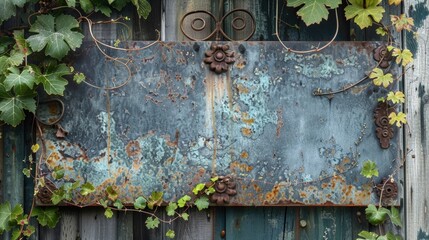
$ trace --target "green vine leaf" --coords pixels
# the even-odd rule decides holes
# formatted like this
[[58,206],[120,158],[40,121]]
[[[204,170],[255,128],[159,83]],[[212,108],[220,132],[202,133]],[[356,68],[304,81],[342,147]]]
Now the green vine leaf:
[[378,225],[384,223],[384,222],[387,218],[387,217],[390,213],[391,212],[387,209],[382,207],[377,208],[375,205],[371,204],[365,209],[365,210],[367,221],[368,219],[368,222],[374,225]]
[[399,210],[393,206],[392,205],[391,210],[389,216],[391,220],[391,222],[395,225],[399,227],[402,227],[402,224],[400,216]]
[[187,213],[182,213],[181,216],[183,220],[188,221],[189,219],[189,214]]
[[403,49],[402,51],[398,48],[394,48],[392,52],[392,56],[396,57],[396,63],[398,63],[398,64],[402,62],[402,66],[407,66],[408,64],[413,62],[413,55],[410,50],[406,49]]
[[56,65],[52,64],[47,66],[44,73],[35,65],[33,68],[36,74],[36,83],[42,83],[45,90],[47,94],[52,95],[58,95],[62,96],[64,92],[66,86],[68,82],[63,76],[72,74],[70,68],[63,64]]
[[192,192],[196,195],[198,195],[199,192],[205,188],[205,184],[204,183],[200,183],[198,184],[193,188]]
[[37,34],[29,37],[28,41],[33,51],[40,52],[46,47],[45,52],[46,55],[51,56],[59,60],[66,56],[70,49],[74,51],[77,48],[82,44],[83,35],[72,29],[79,28],[79,23],[75,18],[69,15],[62,14],[57,17],[50,15],[42,15],[38,16],[36,22],[31,27],[29,31]]
[[382,27],[378,27],[376,30],[376,34],[380,35],[381,36],[385,36],[388,32]]
[[366,160],[363,164],[362,169],[360,174],[365,177],[367,178],[371,178],[374,176],[378,177],[379,174],[378,169],[375,162],[374,162],[370,160]]
[[373,83],[378,86],[383,85],[385,88],[389,86],[393,81],[393,77],[391,73],[384,74],[383,70],[382,70],[379,68],[374,68],[370,74],[369,76],[372,80],[373,78]]
[[117,191],[112,187],[114,186],[108,186],[106,189],[106,191],[108,199],[112,200],[110,201],[114,201],[118,198],[118,194]]
[[112,209],[108,208],[106,208],[104,214],[107,219],[108,217],[108,219],[113,217],[113,213]]
[[0,23],[1,23],[5,20],[9,19],[10,17],[15,16],[16,11],[16,7],[23,7],[23,5],[28,1],[26,0],[1,0],[0,3]]
[[359,238],[356,240],[377,240],[378,236],[379,235],[373,232],[363,231],[362,231],[357,235],[364,238]]
[[141,210],[146,208],[146,199],[143,197],[141,196],[137,198],[134,203],[134,208],[137,209],[141,209]]
[[167,207],[166,206],[166,211],[168,216],[173,216],[175,215],[175,211],[178,207],[178,205],[176,203],[172,202],[171,201]]
[[320,23],[323,19],[327,20],[329,13],[327,7],[332,8],[337,8],[341,4],[341,0],[290,0],[286,2],[288,7],[298,7],[304,5],[298,10],[297,15],[300,16],[307,26],[316,23]]
[[57,180],[63,178],[65,173],[65,169],[61,166],[57,166],[53,169],[52,176],[53,178]]
[[395,92],[391,91],[392,92],[389,92],[387,96],[387,100],[390,101],[395,104],[400,103],[404,103],[405,101],[405,94],[403,92],[399,91]]
[[95,187],[89,182],[84,183],[81,187],[80,194],[84,196],[85,196],[95,191]]
[[59,188],[61,189],[54,190],[52,195],[51,198],[52,203],[55,205],[59,204],[61,201],[65,199],[65,192],[63,188]]
[[131,0],[131,2],[135,5],[137,12],[139,16],[140,17],[144,17],[142,18],[147,19],[152,9],[151,10],[151,6],[147,0]]
[[99,202],[99,204],[105,208],[108,208],[108,202],[109,204],[108,200],[102,199],[100,199]]
[[25,229],[23,230],[22,234],[27,237],[30,237],[35,231],[35,227],[30,225],[27,225]]
[[81,0],[80,1],[79,0],[80,6],[85,13],[89,13],[94,10],[94,7],[91,1],[92,0]]
[[86,77],[83,73],[75,73],[73,77],[73,81],[74,81],[78,84],[83,83],[81,82],[85,81]]
[[159,219],[155,217],[156,218],[152,217],[148,217],[145,222],[146,223],[146,227],[149,229],[153,229],[157,228],[160,223]]
[[124,207],[121,201],[119,199],[117,200],[113,203],[113,206],[117,208],[118,209],[122,209]]
[[30,178],[31,174],[31,170],[28,168],[24,168],[22,171],[24,175],[28,178]]
[[10,47],[14,42],[12,38],[7,36],[1,36],[0,39],[0,54],[3,54],[7,52],[5,51],[8,51]]
[[174,230],[170,229],[166,232],[166,237],[171,238],[171,239],[175,238],[175,234]]
[[76,0],[66,0],[67,6],[70,7],[76,7]]
[[407,123],[406,116],[407,115],[402,112],[400,112],[397,114],[394,112],[393,112],[388,116],[389,118],[389,123],[392,125],[396,124],[397,127],[401,127],[402,125]]
[[9,202],[4,202],[6,203],[0,204],[0,234],[5,231],[9,230],[9,222],[12,211],[11,212],[11,207]]
[[15,30],[13,33],[14,38],[15,42],[15,48],[20,51],[19,52],[25,56],[27,56],[31,54],[32,53],[30,47],[29,47],[24,35],[24,30]]
[[14,229],[12,233],[11,238],[13,240],[18,240],[21,235],[21,233],[20,229]]
[[156,206],[162,205],[161,204],[163,200],[163,192],[158,192],[154,191],[156,192],[152,192],[151,197],[150,195],[148,202],[147,200],[147,205],[149,209],[153,209],[155,205]]
[[382,0],[349,0],[350,3],[351,4],[345,7],[345,15],[347,20],[354,19],[354,22],[362,29],[372,26],[373,21],[377,22],[377,23],[381,21],[383,14],[386,10],[381,6],[379,6]]
[[13,87],[15,93],[20,94],[24,94],[33,88],[34,82],[35,84],[35,79],[34,74],[32,74],[28,68],[25,69],[21,72],[19,72],[19,68],[13,67],[9,69],[12,72],[4,79],[4,84],[6,91],[10,91]]
[[181,197],[177,202],[179,207],[182,208],[186,205],[187,202],[191,200],[191,197],[187,195],[185,195]]
[[37,219],[39,223],[43,226],[47,226],[50,228],[54,228],[59,220],[60,217],[59,213],[59,209],[56,207],[50,207],[43,209],[39,207],[35,207],[37,208],[34,208],[31,216],[33,217],[37,216]]
[[391,21],[393,25],[394,27],[395,25],[396,31],[398,31],[399,32],[403,30],[411,31],[413,26],[414,26],[414,19],[412,18],[406,17],[406,15],[404,14],[399,15],[401,16],[391,15]]
[[14,127],[15,127],[25,118],[24,109],[34,113],[36,109],[36,102],[34,99],[34,93],[28,93],[21,95],[13,95],[5,89],[4,85],[0,83],[0,120],[1,120]]
[[195,205],[198,209],[200,211],[204,209],[207,209],[209,206],[209,199],[207,197],[203,196],[204,197],[201,197],[195,200]]

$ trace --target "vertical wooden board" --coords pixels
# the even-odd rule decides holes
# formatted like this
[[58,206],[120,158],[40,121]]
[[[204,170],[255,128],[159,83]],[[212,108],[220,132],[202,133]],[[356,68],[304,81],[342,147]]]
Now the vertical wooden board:
[[133,239],[133,212],[118,212],[117,227],[118,240],[128,240]]
[[156,40],[158,36],[156,30],[161,31],[161,27],[162,5],[162,1],[156,0],[149,0],[151,7],[151,11],[147,19],[139,17],[133,6],[127,9],[127,13],[130,13],[131,16],[133,16],[132,21],[132,30],[133,40]]
[[225,239],[229,240],[240,239],[257,240],[261,239],[268,240],[280,240],[284,238],[285,215],[286,207],[261,207],[257,208],[245,207],[241,207],[237,208],[226,208],[226,235]]
[[3,132],[3,126],[1,126],[0,129],[0,202],[3,202],[3,168],[3,159],[4,155],[3,146],[3,137],[4,139]]
[[[133,216],[133,239],[138,240],[144,239],[145,240],[159,240],[163,239],[165,233],[163,228],[163,224],[161,224],[159,228],[153,229],[147,229],[145,222],[148,216],[147,214],[141,213],[134,213]],[[164,217],[164,214],[161,214],[160,217]]]
[[60,237],[61,229],[61,225],[59,224],[57,224],[55,228],[53,228],[43,227],[39,225],[39,240],[47,240],[58,239],[59,235]]
[[[188,222],[181,219],[175,220],[171,225],[167,224],[163,224],[164,231],[164,235],[170,229],[174,230],[176,235],[175,239],[180,240],[205,239],[213,239],[214,219],[213,213],[212,209],[208,209],[199,211],[194,207],[189,210],[188,212],[190,216]],[[169,238],[164,237],[165,240]]]
[[[23,167],[23,161],[25,157],[25,149],[24,130],[23,125],[20,125],[15,128],[7,125],[2,128],[4,129],[3,134],[3,184],[4,188],[2,189],[3,193],[3,200],[8,202],[12,205],[12,209],[16,204],[24,204],[24,176],[22,173]],[[10,239],[10,233],[3,234],[3,239],[6,240]]]
[[296,239],[300,239],[300,228],[299,224],[300,216],[300,207],[287,207],[285,211],[285,222],[284,233],[284,237],[283,239],[287,240]]
[[214,225],[215,223],[213,230],[213,239],[216,240],[223,240],[224,238],[222,234],[222,231],[226,233],[226,209],[228,208],[222,207],[213,207],[214,218]]
[[417,28],[418,37],[414,39],[412,33],[406,33],[405,45],[414,55],[413,67],[405,72],[405,89],[407,98],[406,105],[406,112],[408,119],[409,128],[405,128],[406,151],[411,153],[406,154],[406,165],[405,169],[406,181],[406,199],[405,203],[406,211],[406,233],[407,239],[429,239],[429,216],[427,204],[429,200],[429,189],[427,186],[429,182],[429,108],[429,44],[429,8],[427,0],[410,0],[405,2],[405,11],[409,16],[414,18],[415,27]]
[[112,218],[108,219],[104,216],[104,209],[96,208],[86,208],[82,210],[80,217],[80,226],[81,240],[117,240],[117,223],[116,218],[117,214],[115,211]]
[[62,209],[61,210],[61,218],[59,223],[60,227],[60,240],[74,240],[78,239],[79,235],[79,217],[80,211],[79,209],[71,208],[64,208]]

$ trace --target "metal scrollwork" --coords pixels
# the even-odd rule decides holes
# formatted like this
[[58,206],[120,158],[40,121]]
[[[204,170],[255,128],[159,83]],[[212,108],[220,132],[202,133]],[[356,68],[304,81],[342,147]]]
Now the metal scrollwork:
[[210,70],[213,71],[218,74],[228,71],[229,68],[228,65],[233,64],[235,61],[234,55],[234,51],[230,50],[229,46],[227,44],[223,45],[219,44],[212,44],[209,50],[206,51],[205,54],[204,62],[209,65]]
[[219,205],[224,204],[228,204],[230,201],[230,197],[231,197],[237,194],[236,187],[236,183],[232,177],[230,176],[219,176],[218,180],[215,183],[214,187],[216,192],[211,195],[210,198],[211,201]]
[[[256,22],[254,17],[250,11],[243,9],[234,9],[223,16],[220,20],[214,16],[211,12],[203,10],[198,10],[189,12],[184,15],[181,20],[180,27],[183,34],[189,39],[193,41],[205,41],[210,39],[214,36],[217,41],[221,40],[221,36],[230,41],[247,41],[252,37],[255,32],[256,28]],[[233,39],[225,33],[222,27],[228,17],[235,13],[242,13],[242,16],[238,16],[233,18],[230,24],[233,30],[237,32],[241,32],[245,33],[246,28],[251,31],[246,36],[241,39]],[[213,20],[215,24],[215,29],[210,33],[206,36],[201,38],[192,37],[189,33],[185,31],[185,22],[187,22],[191,29],[196,32],[200,32],[211,26],[206,21],[201,15],[207,15],[209,19]],[[247,18],[250,18],[250,20],[246,21]]]
[[392,139],[394,135],[394,131],[390,123],[389,122],[389,114],[396,111],[387,103],[385,102],[379,102],[374,112],[374,119],[376,126],[376,135],[379,140],[381,148],[385,149],[389,148],[390,144],[390,139]]
[[386,46],[384,45],[382,45],[374,49],[373,53],[373,57],[378,63],[379,61],[379,67],[384,68],[385,68],[389,67],[390,63],[393,59],[392,52],[388,50]]

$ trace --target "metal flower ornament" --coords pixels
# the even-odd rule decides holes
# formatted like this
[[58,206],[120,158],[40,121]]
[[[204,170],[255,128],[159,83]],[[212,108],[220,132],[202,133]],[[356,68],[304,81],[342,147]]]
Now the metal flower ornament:
[[218,44],[214,44],[212,45],[211,45],[210,49],[205,52],[205,55],[204,62],[209,65],[210,70],[216,72],[214,73],[220,74],[228,71],[229,67],[229,65],[234,63],[235,61],[234,55],[234,51],[230,50],[229,46],[225,44],[225,45]]

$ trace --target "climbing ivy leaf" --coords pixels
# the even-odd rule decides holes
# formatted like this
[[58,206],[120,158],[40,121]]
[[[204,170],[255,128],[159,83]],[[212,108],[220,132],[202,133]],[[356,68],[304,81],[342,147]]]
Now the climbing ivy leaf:
[[53,170],[52,174],[53,178],[59,180],[57,179],[62,179],[64,177],[65,171],[64,167],[60,166],[56,166]]
[[198,184],[193,188],[192,192],[196,195],[198,195],[199,192],[205,188],[205,184],[204,183],[200,183]]
[[111,201],[115,201],[118,197],[118,193],[117,192],[112,186],[108,186],[106,189],[107,196]]
[[389,101],[393,101],[391,102],[395,104],[400,103],[404,103],[405,101],[405,94],[403,92],[399,91],[395,92],[391,91],[387,94],[387,100]]
[[75,7],[76,5],[76,0],[66,0],[67,6],[71,7]]
[[137,198],[134,203],[134,208],[137,209],[142,209],[146,208],[146,200],[145,198],[140,196],[140,197]]
[[402,224],[399,211],[398,209],[392,206],[391,209],[389,216],[391,220],[391,222],[395,225],[399,227],[402,227]]
[[34,82],[35,84],[35,79],[34,74],[32,74],[28,68],[25,69],[21,72],[19,72],[18,68],[14,67],[10,68],[11,73],[5,78],[4,84],[6,91],[10,91],[13,87],[16,94],[24,94],[33,88]]
[[82,44],[83,35],[72,29],[79,28],[79,23],[75,18],[69,15],[62,14],[56,17],[49,15],[42,15],[38,16],[36,22],[31,27],[29,31],[37,34],[29,37],[28,41],[33,51],[41,52],[46,46],[45,54],[53,57],[59,60],[63,58],[70,50],[74,50]]
[[377,240],[378,236],[376,233],[372,232],[364,231],[362,231],[357,235],[364,238],[359,238],[356,240]]
[[23,232],[22,232],[24,236],[29,237],[35,232],[35,227],[30,225],[29,224]]
[[21,233],[20,229],[14,229],[11,235],[11,240],[18,240],[21,235]]
[[393,81],[393,77],[391,73],[384,74],[383,70],[382,70],[379,68],[375,68],[370,74],[369,76],[372,80],[373,78],[373,83],[378,86],[383,85],[383,87],[388,87]]
[[166,237],[171,238],[171,239],[175,238],[175,234],[174,230],[169,229],[166,233]]
[[382,27],[378,27],[376,30],[376,34],[380,35],[381,36],[385,36],[388,32]]
[[89,182],[84,183],[81,187],[81,190],[80,191],[81,195],[85,196],[95,191],[95,187]]
[[177,202],[179,207],[182,208],[186,205],[187,202],[191,200],[191,197],[187,195],[184,195],[184,196],[180,198]]
[[81,0],[80,1],[79,0],[80,6],[85,13],[89,13],[94,10],[94,7],[91,1],[92,0]]
[[36,102],[34,99],[34,93],[27,93],[24,95],[13,95],[9,92],[6,91],[4,85],[0,83],[0,120],[1,120],[15,127],[25,118],[24,109],[34,113],[36,108]]
[[375,162],[374,162],[370,160],[366,160],[363,164],[362,169],[360,174],[365,177],[368,178],[372,178],[370,177],[376,176],[376,178],[379,174],[378,169]]
[[382,18],[385,11],[383,7],[379,5],[382,0],[349,0],[350,3],[351,4],[345,7],[345,15],[347,20],[354,19],[354,22],[362,29],[366,28],[372,25],[373,21],[380,22]]
[[118,198],[113,204],[113,206],[117,208],[118,209],[122,209],[124,207],[122,203]]
[[75,73],[73,77],[73,81],[74,81],[78,84],[82,83],[86,78],[86,76],[82,73]]
[[131,2],[135,5],[137,12],[139,16],[139,17],[143,17],[145,20],[148,17],[152,9],[151,10],[151,6],[147,0],[131,0]]
[[146,223],[146,227],[149,229],[153,229],[157,228],[160,222],[158,218],[150,217],[148,217],[145,222]]
[[167,207],[166,206],[166,211],[168,216],[173,216],[175,215],[175,211],[178,207],[176,203],[172,202],[171,201]]
[[26,0],[1,0],[0,3],[0,23],[5,20],[9,19],[10,17],[15,15],[16,11],[16,7],[21,7],[28,1]]
[[289,0],[287,2],[287,6],[294,7],[298,7],[304,5],[298,10],[297,15],[300,16],[307,26],[316,23],[320,23],[323,19],[327,20],[329,13],[327,7],[333,8],[337,8],[341,4],[341,0]]
[[198,209],[200,211],[204,209],[207,209],[209,206],[209,199],[207,197],[203,196],[204,197],[201,197],[195,200],[195,205]]
[[11,214],[11,207],[9,202],[4,202],[6,203],[0,204],[0,234],[4,231],[9,229],[9,222]]
[[401,14],[400,16],[392,15],[391,16],[391,22],[398,32],[404,30],[411,31],[413,26],[414,26],[414,19],[412,18],[406,17],[405,14]]
[[66,86],[68,82],[63,76],[71,74],[70,68],[63,64],[58,65],[52,64],[47,67],[44,73],[37,67],[33,67],[36,74],[36,83],[42,83],[45,90],[47,94],[52,95],[63,95]]
[[156,192],[152,192],[151,197],[150,195],[148,202],[147,200],[147,205],[149,209],[153,209],[154,206],[158,206],[162,203],[163,199],[162,200],[163,194],[163,192],[158,192],[154,191]]
[[110,208],[106,208],[104,214],[106,218],[112,218],[113,216],[113,212]]
[[184,219],[186,221],[190,220],[189,219],[189,214],[187,213],[182,213],[181,215],[182,219]]
[[371,204],[365,209],[365,210],[367,221],[368,219],[368,222],[374,225],[378,225],[384,223],[384,222],[387,218],[387,217],[390,212],[388,209],[381,207],[377,208],[375,205]]
[[43,226],[47,226],[50,228],[54,228],[56,225],[60,217],[59,213],[59,209],[56,207],[49,207],[44,209],[39,207],[35,207],[37,208],[34,208],[31,216],[33,217],[37,216],[37,219],[39,223]]
[[396,63],[400,64],[402,60],[402,66],[405,66],[412,62],[413,62],[413,55],[410,50],[406,49],[403,49],[401,52],[401,49],[397,48],[393,48],[392,55],[392,56],[396,57]]
[[401,127],[402,125],[407,123],[406,116],[407,115],[402,112],[399,112],[397,115],[395,112],[391,112],[393,113],[390,113],[388,117],[389,117],[389,123],[392,125],[396,124],[397,127]]
[[388,1],[389,5],[401,5],[399,4],[403,1],[401,0],[390,0]]

